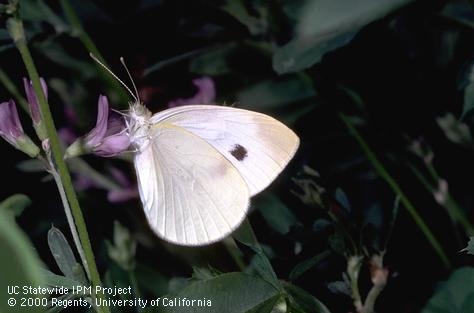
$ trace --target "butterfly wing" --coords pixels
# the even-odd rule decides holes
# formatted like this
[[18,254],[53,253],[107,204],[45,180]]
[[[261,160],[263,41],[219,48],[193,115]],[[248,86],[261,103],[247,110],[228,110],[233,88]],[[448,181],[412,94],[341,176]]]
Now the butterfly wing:
[[222,154],[228,160],[232,163],[244,179],[250,191],[251,196],[257,194],[269,185],[278,175],[293,157],[299,145],[299,139],[293,131],[280,122],[270,116],[255,112],[231,107],[208,105],[188,105],[165,110],[154,115],[151,119],[152,123],[166,122],[183,128],[206,141]]
[[183,245],[202,245],[211,243],[224,237],[236,228],[244,218],[248,207],[249,191],[245,182],[235,167],[206,141],[182,128],[165,123],[158,123],[152,127],[149,134],[150,140],[135,156],[134,162],[138,178],[139,190],[147,219],[152,229],[161,237],[168,241]]

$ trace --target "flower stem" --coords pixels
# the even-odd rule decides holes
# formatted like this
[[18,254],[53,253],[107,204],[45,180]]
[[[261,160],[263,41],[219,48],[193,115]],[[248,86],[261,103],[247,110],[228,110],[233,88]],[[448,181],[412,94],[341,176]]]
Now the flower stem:
[[[465,232],[468,237],[474,235],[474,228],[466,217],[463,210],[460,206],[448,191],[446,196],[446,200],[439,204],[445,208],[453,223],[459,223],[463,227]],[[434,194],[436,191],[436,187],[426,179],[416,167],[408,162],[408,167],[411,169],[415,176],[423,185],[430,193]],[[432,165],[427,165],[429,171],[431,175],[433,180],[437,182],[441,179]]]
[[[86,226],[73,186],[70,174],[64,161],[60,142],[48,103],[42,89],[38,73],[25,39],[23,24],[21,20],[17,15],[7,20],[7,26],[16,46],[19,51],[28,73],[33,85],[34,90],[38,98],[41,115],[45,124],[52,156],[52,160],[59,175],[68,201],[70,205],[71,211],[84,252],[86,264],[84,266],[90,274],[91,283],[95,286],[101,286],[101,282]],[[109,308],[105,306],[101,306],[96,308],[100,312],[110,312]],[[93,297],[97,297],[105,299],[104,293],[93,294]]]
[[414,206],[402,190],[401,188],[395,180],[388,172],[359,133],[346,116],[342,113],[340,113],[340,117],[346,126],[366,155],[368,159],[377,172],[385,181],[396,195],[399,196],[400,200],[419,228],[425,236],[447,269],[451,269],[451,264],[448,258],[444,252],[441,246],[427,225],[418,213]]

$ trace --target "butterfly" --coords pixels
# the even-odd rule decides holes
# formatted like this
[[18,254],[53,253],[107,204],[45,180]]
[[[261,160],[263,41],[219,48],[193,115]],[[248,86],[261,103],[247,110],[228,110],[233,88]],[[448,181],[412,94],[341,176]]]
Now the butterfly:
[[299,145],[299,138],[292,130],[277,120],[265,114],[232,107],[212,105],[187,105],[164,110],[153,115],[139,100],[135,85],[135,97],[126,85],[122,83],[135,99],[125,117],[127,129],[134,154],[133,162],[136,171],[139,192],[145,215],[151,228],[157,235],[165,240],[179,245],[194,246],[206,245],[220,240],[237,228],[246,216],[249,206],[249,199],[263,190],[279,175],[293,157]]

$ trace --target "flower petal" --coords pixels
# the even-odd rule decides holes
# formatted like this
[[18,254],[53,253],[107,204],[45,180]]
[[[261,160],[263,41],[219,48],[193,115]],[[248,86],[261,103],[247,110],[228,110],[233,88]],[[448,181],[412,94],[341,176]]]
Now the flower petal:
[[24,134],[23,130],[16,107],[14,100],[9,100],[9,102],[4,102],[0,104],[0,135],[8,141],[12,143],[19,137]]
[[205,77],[198,78],[193,80],[193,84],[197,87],[197,92],[193,97],[189,98],[179,98],[169,102],[167,107],[173,107],[185,105],[200,104],[212,104],[215,100],[216,94],[214,81],[209,77],[205,76]]
[[107,157],[115,156],[128,149],[130,144],[130,140],[128,134],[123,132],[104,138],[100,145],[99,145],[92,149],[94,153],[100,156]]
[[108,100],[106,96],[100,95],[98,103],[98,112],[96,125],[86,136],[85,142],[87,146],[92,148],[100,144],[104,137],[106,133],[107,129],[107,123],[108,119],[109,107]]
[[[33,87],[31,80],[26,79],[28,78],[23,78],[23,80],[25,91],[29,105],[30,109],[31,116],[34,122],[35,123],[39,123],[41,119],[41,116],[39,106],[38,99]],[[46,98],[48,97],[48,91],[46,83],[44,79],[40,77],[40,81],[43,92]]]

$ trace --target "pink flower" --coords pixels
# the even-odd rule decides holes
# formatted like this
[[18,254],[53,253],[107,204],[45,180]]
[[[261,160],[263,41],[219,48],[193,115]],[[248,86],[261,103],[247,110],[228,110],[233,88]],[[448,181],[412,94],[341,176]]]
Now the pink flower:
[[117,115],[109,116],[109,106],[107,98],[108,97],[100,95],[98,103],[98,113],[96,125],[85,137],[78,140],[68,147],[66,153],[66,157],[76,156],[85,153],[91,152],[99,156],[108,157],[115,156],[128,149],[130,142],[126,129],[124,120]]
[[[41,119],[41,116],[39,106],[38,99],[34,91],[32,84],[33,83],[26,78],[23,78],[23,80],[25,91],[29,105],[30,109],[31,117],[34,123],[39,123]],[[43,78],[40,78],[40,80],[43,92],[46,98],[48,97],[48,92],[46,83]]]
[[[43,122],[42,122],[40,110],[39,105],[38,98],[33,88],[32,82],[24,77],[23,80],[25,91],[29,105],[30,110],[30,114],[33,121],[33,125],[38,136],[40,140],[44,140],[49,137],[47,137],[47,133]],[[48,94],[47,86],[45,80],[42,78],[40,78],[41,87],[46,98],[47,98]]]
[[24,132],[21,124],[16,106],[14,100],[9,100],[9,102],[4,102],[0,104],[0,136],[2,137],[16,148],[26,153],[31,157],[36,157],[39,153],[39,149]]
[[213,81],[210,77],[205,76],[205,77],[198,78],[193,80],[193,84],[197,87],[197,93],[193,97],[189,98],[179,98],[169,102],[167,107],[173,107],[185,105],[198,104],[212,104],[215,100],[216,94],[215,85]]

